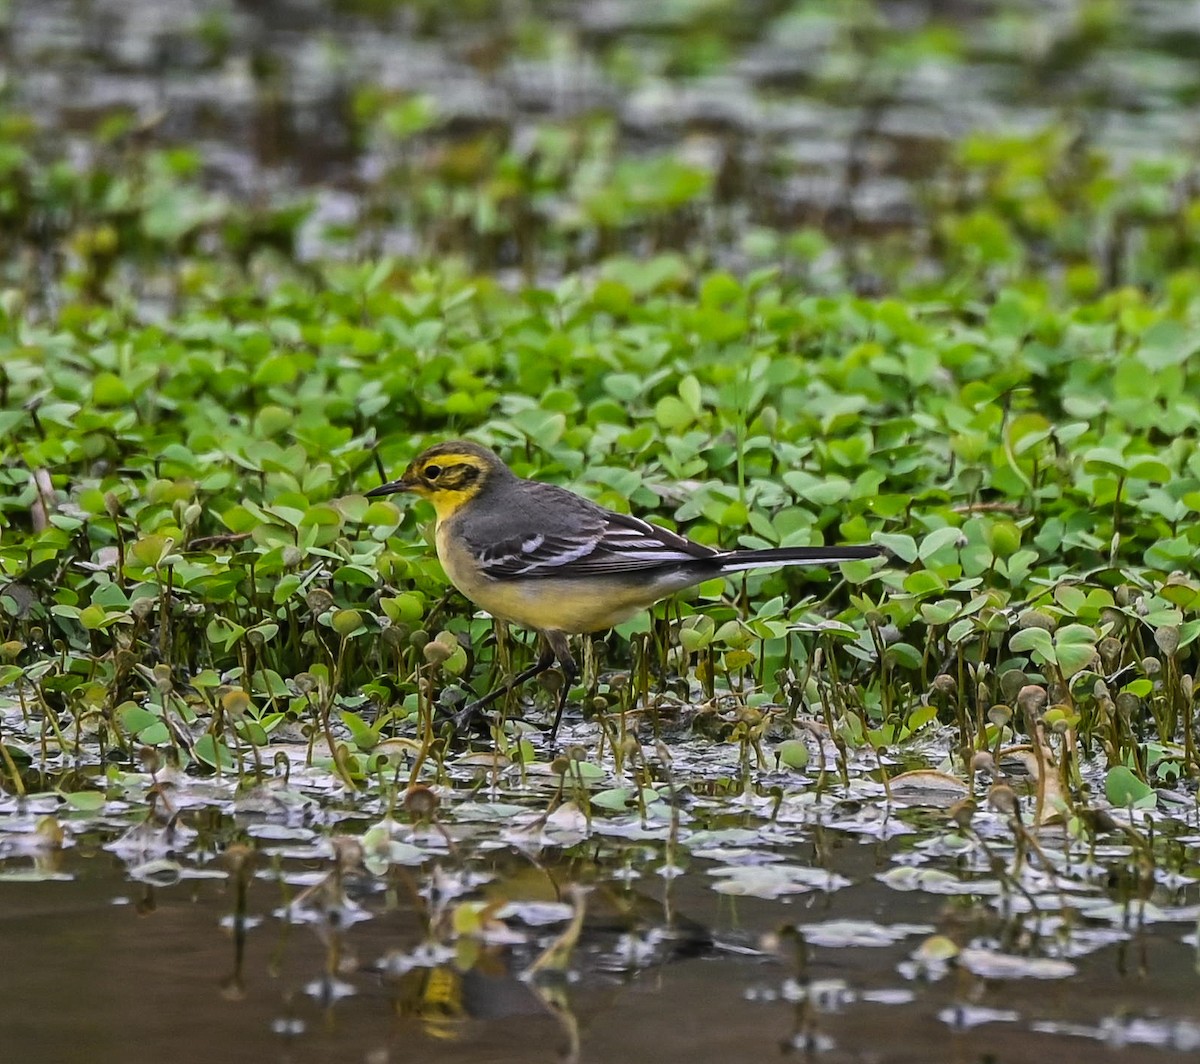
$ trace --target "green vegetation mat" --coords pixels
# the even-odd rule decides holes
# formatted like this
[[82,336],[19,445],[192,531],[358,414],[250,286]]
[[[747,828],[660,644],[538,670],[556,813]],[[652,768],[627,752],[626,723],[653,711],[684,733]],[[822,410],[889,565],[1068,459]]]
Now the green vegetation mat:
[[[1019,134],[970,133],[930,154],[907,225],[863,226],[831,209],[823,217],[772,214],[708,155],[675,145],[635,151],[610,114],[454,126],[428,96],[359,85],[348,106],[352,135],[379,163],[352,223],[339,223],[301,187],[262,203],[209,186],[198,149],[153,144],[152,132],[118,110],[89,130],[87,155],[69,160],[40,122],[14,105],[1,113],[0,218],[8,235],[0,308],[0,690],[6,705],[0,787],[87,791],[142,753],[202,771],[262,774],[277,742],[299,743],[352,790],[418,778],[455,750],[444,714],[527,656],[450,591],[428,545],[428,511],[362,497],[427,444],[464,433],[496,447],[519,473],[567,484],[610,507],[634,510],[724,548],[876,541],[894,551],[895,564],[853,563],[827,574],[766,573],[706,586],[597,642],[573,702],[624,758],[642,737],[698,735],[803,760],[793,728],[798,715],[846,750],[891,751],[919,733],[941,736],[945,767],[970,775],[974,755],[1030,742],[1039,759],[1038,817],[1071,814],[1086,795],[1083,764],[1102,764],[1113,804],[1154,802],[1153,786],[1195,785],[1200,533],[1200,209],[1186,152],[1119,161],[1066,123]],[[844,21],[810,11],[795,26],[838,28],[833,47],[876,59],[890,77],[963,58],[963,39],[932,29],[905,39],[863,12]],[[537,757],[537,706],[513,697],[495,743],[522,763]],[[828,100],[844,102],[852,69],[832,64],[817,79]],[[1079,27],[1081,46],[1117,37],[1113,12]],[[677,73],[695,77],[721,64],[700,47]],[[219,57],[232,41],[208,23],[199,38]],[[518,46],[546,56],[554,39],[531,34]],[[399,232],[409,250],[384,253]]]

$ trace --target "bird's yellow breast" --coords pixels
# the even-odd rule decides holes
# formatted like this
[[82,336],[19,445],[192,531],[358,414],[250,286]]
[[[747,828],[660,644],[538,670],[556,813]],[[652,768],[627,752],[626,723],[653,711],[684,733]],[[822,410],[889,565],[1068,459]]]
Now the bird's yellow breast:
[[643,574],[632,578],[601,576],[570,578],[539,577],[524,579],[494,579],[481,573],[467,550],[453,540],[449,521],[439,521],[435,537],[437,553],[450,580],[467,598],[494,617],[533,629],[581,633],[611,628],[651,605],[673,589],[664,589]]

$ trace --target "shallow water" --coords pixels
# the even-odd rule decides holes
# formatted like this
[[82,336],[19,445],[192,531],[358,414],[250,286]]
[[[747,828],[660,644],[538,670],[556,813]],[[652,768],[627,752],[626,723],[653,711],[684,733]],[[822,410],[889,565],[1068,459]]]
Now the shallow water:
[[[661,793],[642,816],[596,805],[590,820],[543,785],[492,795],[473,784],[441,785],[442,827],[389,821],[380,798],[336,796],[326,773],[295,767],[292,780],[238,793],[231,782],[179,779],[165,787],[173,822],[110,798],[102,812],[58,813],[64,846],[36,844],[32,829],[55,800],[5,801],[0,819],[0,933],[9,963],[0,968],[0,1013],[8,1059],[118,1061],[149,1059],[422,1060],[749,1061],[809,1051],[833,1061],[1088,1060],[1119,1046],[1122,1060],[1193,1060],[1200,1044],[1196,933],[1200,894],[1193,871],[1199,837],[1187,817],[1160,819],[1158,831],[1174,831],[1178,868],[1161,865],[1136,898],[1130,886],[1131,849],[1112,833],[1092,852],[1049,827],[1037,835],[1048,858],[1016,860],[1010,824],[987,810],[976,813],[972,840],[951,829],[941,796],[915,793],[890,805],[867,777],[815,800],[813,777],[761,772],[749,794],[681,792],[674,813]],[[578,937],[555,963],[538,970],[537,957],[566,930],[579,899],[585,907]],[[717,780],[727,746],[693,768]],[[680,774],[707,747],[689,743],[675,763]],[[122,777],[131,800],[148,779]]]

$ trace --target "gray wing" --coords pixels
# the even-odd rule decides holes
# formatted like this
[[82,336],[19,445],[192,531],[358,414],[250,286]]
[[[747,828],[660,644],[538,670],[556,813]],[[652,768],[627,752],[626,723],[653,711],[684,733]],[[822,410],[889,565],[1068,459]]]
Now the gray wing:
[[[499,516],[487,525],[475,522],[461,529],[479,559],[483,573],[493,578],[576,576],[626,573],[713,558],[718,552],[637,518],[608,511],[558,486],[539,483],[523,494],[520,511]],[[526,530],[516,536],[511,531],[515,524]]]

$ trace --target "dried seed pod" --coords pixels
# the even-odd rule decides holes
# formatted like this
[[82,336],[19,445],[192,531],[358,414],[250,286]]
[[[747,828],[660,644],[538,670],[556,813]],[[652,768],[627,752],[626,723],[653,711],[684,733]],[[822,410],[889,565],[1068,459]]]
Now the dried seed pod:
[[446,661],[454,651],[444,643],[436,640],[431,640],[422,647],[422,652],[426,662],[432,665],[439,665]]
[[406,790],[403,801],[406,811],[416,820],[428,820],[435,816],[440,805],[440,798],[430,787],[424,784],[416,783]]
[[319,616],[333,607],[334,603],[332,595],[326,590],[322,588],[314,588],[307,593],[305,600],[309,612],[314,616]]
[[1038,717],[1048,702],[1048,695],[1046,689],[1039,685],[1030,684],[1022,687],[1017,696],[1017,705],[1025,716],[1030,719]]
[[158,663],[152,668],[153,681],[157,690],[163,693],[167,693],[173,689],[173,679],[171,667],[164,663]]
[[997,774],[996,765],[992,754],[986,750],[980,750],[975,753],[971,760],[971,769],[973,774],[986,773],[993,776]]
[[1115,700],[1115,708],[1122,719],[1127,722],[1133,719],[1139,714],[1140,706],[1140,699],[1130,692],[1119,692]]
[[1101,660],[1102,666],[1107,673],[1113,673],[1119,668],[1123,654],[1123,645],[1121,641],[1111,636],[1107,636],[1100,640],[1097,649]]
[[318,685],[318,680],[314,675],[308,672],[300,672],[293,677],[291,681],[299,695],[305,695],[317,689]]
[[951,804],[948,811],[951,818],[960,829],[964,829],[970,825],[977,808],[974,798],[966,797]]
[[994,783],[989,790],[987,799],[990,806],[998,812],[1007,815],[1011,815],[1017,812],[1019,808],[1017,796],[1011,787],[1005,783]]
[[1033,609],[1025,609],[1019,614],[1016,621],[1017,627],[1021,629],[1035,628],[1041,628],[1047,631],[1053,631],[1057,626],[1056,619],[1044,611]]
[[937,675],[934,679],[931,686],[931,693],[946,698],[951,698],[956,694],[958,686],[956,678],[950,674],[944,672]]
[[1009,700],[1014,700],[1018,693],[1029,681],[1027,675],[1020,669],[1013,668],[1005,671],[1000,678],[1000,690],[1003,697]]
[[1176,626],[1164,626],[1155,630],[1154,635],[1155,642],[1162,654],[1168,658],[1173,657],[1178,649],[1180,640],[1180,628]]
[[1100,623],[1109,627],[1111,633],[1116,634],[1122,632],[1126,626],[1126,617],[1120,610],[1113,607],[1105,607],[1100,612]]
[[998,727],[1004,727],[1012,720],[1012,711],[1009,706],[1002,704],[997,704],[990,707],[987,712],[987,717],[990,723]]

